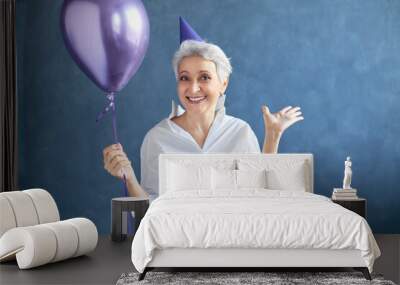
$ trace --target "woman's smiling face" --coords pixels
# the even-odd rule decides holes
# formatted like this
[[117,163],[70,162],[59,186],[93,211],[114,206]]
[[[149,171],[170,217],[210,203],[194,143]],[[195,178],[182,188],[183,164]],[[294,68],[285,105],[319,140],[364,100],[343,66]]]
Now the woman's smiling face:
[[184,57],[181,61],[178,67],[178,78],[177,89],[179,98],[181,103],[188,112],[202,113],[212,111],[214,112],[219,96],[225,92],[227,86],[228,80],[221,82],[217,74],[215,63],[198,56],[192,56],[188,57]]

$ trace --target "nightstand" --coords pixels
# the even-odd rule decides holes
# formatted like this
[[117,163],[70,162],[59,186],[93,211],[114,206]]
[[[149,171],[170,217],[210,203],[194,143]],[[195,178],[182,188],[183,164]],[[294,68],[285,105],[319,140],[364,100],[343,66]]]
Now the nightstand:
[[332,199],[333,202],[338,204],[345,208],[350,210],[356,213],[364,218],[366,218],[366,199],[362,198],[355,198],[357,199],[347,200],[336,200]]
[[[118,198],[113,198],[111,202],[112,214],[111,233],[111,237],[112,241],[120,242],[125,240],[128,235],[134,236],[137,229],[149,206],[149,197],[120,197]],[[134,218],[132,218],[131,213],[134,212]],[[132,232],[132,227],[134,228]],[[129,228],[131,231],[130,233]]]

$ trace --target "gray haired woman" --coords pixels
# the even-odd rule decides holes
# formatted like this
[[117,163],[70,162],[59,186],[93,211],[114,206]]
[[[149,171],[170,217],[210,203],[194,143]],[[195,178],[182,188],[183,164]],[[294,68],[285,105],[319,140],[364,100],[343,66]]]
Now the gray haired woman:
[[[179,112],[179,109],[174,108],[170,116],[164,119],[147,132],[141,147],[141,184],[137,181],[134,170],[121,145],[116,144],[106,147],[103,152],[105,169],[112,175],[121,179],[125,175],[130,196],[150,196],[151,200],[158,196],[158,155],[164,153],[261,153],[257,138],[249,124],[242,120],[225,114],[225,109],[223,104],[232,68],[229,60],[221,48],[213,44],[195,40],[184,40],[173,58],[173,67],[177,82],[177,94],[185,112]],[[286,107],[276,113],[271,113],[266,105],[261,107],[265,128],[265,136],[262,153],[277,153],[280,139],[284,131],[293,124],[303,119],[299,107]]]

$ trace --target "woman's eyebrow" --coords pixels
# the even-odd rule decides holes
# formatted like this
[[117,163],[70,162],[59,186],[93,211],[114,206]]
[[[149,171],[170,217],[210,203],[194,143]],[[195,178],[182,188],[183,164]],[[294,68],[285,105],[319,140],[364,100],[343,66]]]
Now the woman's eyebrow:
[[[197,72],[198,74],[203,73],[212,73],[208,70],[200,70]],[[179,72],[179,74],[186,73],[191,74],[188,72],[189,71],[183,70]]]

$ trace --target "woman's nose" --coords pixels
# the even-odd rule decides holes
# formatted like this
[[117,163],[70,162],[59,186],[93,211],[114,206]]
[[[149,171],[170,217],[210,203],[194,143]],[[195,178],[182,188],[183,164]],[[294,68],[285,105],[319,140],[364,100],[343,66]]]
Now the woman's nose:
[[200,89],[199,84],[195,81],[194,81],[191,83],[190,90],[193,94],[197,93]]

